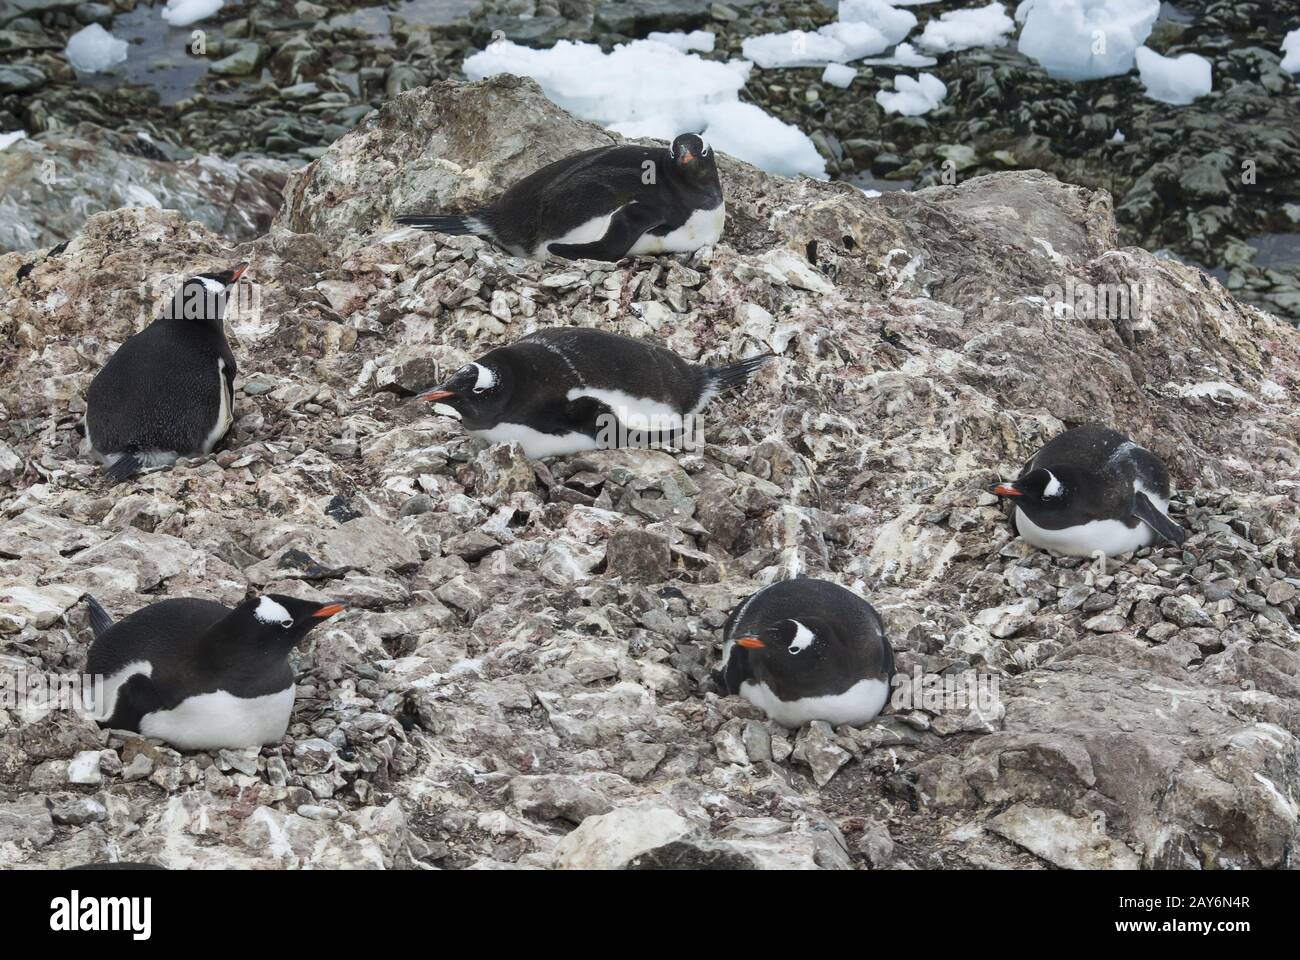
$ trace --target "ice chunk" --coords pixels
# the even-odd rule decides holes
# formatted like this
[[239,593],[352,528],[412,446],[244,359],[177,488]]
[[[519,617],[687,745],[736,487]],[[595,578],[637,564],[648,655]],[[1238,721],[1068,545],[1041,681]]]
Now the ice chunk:
[[848,88],[858,73],[853,68],[840,64],[828,64],[822,74],[822,82],[841,88]]
[[1159,13],[1161,0],[1025,0],[1017,10],[1017,18],[1025,21],[1019,40],[1019,52],[1041,64],[1051,76],[1066,80],[1081,81],[1125,74],[1133,68],[1137,48],[1145,42]]
[[911,44],[903,43],[897,46],[893,54],[888,57],[862,60],[862,64],[900,66],[913,68],[933,66],[938,62],[936,58],[918,53]]
[[596,45],[562,40],[550,49],[532,49],[502,39],[465,59],[463,69],[471,81],[502,73],[529,76],[538,82],[550,100],[579,117],[600,123],[628,137],[653,137],[668,140],[685,131],[702,132],[708,142],[718,150],[778,174],[826,177],[825,163],[806,134],[751,105],[739,103],[738,94],[753,65],[743,60],[708,61],[658,41],[638,40],[616,46],[607,54]]
[[628,138],[649,137],[670,141],[679,133],[689,130],[698,130],[709,145],[722,152],[746,161],[766,171],[785,176],[804,174],[826,180],[825,162],[807,136],[795,126],[785,123],[752,104],[731,101],[703,106],[698,112],[684,115],[667,115],[611,125],[610,129]]
[[[848,53],[845,43],[828,33],[795,30],[777,34],[767,34],[750,37],[742,42],[742,55],[764,69],[792,67],[820,66],[830,62],[844,62]],[[879,32],[867,27],[874,35],[883,51],[888,45]]]
[[167,0],[166,6],[162,13],[162,19],[171,26],[180,27],[189,25],[211,16],[220,10],[224,4],[224,0]]
[[1282,69],[1292,73],[1300,72],[1300,27],[1286,34],[1281,46],[1284,56],[1281,62]]
[[128,55],[128,43],[115,37],[98,24],[92,24],[71,35],[65,49],[65,55],[72,66],[77,70],[87,73],[102,72],[117,64],[126,60]]
[[7,149],[10,146],[20,140],[26,138],[27,135],[25,130],[19,130],[14,132],[0,133],[0,151]]
[[1000,47],[1005,45],[1015,25],[1001,3],[994,2],[984,7],[964,9],[943,13],[938,20],[932,20],[927,24],[918,41],[919,46],[932,52],[943,53],[979,47]]
[[905,116],[917,116],[927,113],[942,102],[947,93],[946,85],[937,77],[929,73],[921,73],[916,79],[900,74],[894,78],[895,92],[881,91],[876,92],[876,99],[887,113],[899,113]]
[[1165,57],[1144,46],[1136,51],[1136,64],[1148,97],[1167,103],[1178,105],[1188,104],[1198,97],[1208,94],[1212,88],[1212,69],[1210,61],[1200,55],[1188,53],[1175,57]]
[[688,34],[681,32],[650,32],[647,36],[648,40],[664,43],[682,52],[698,51],[703,52],[712,52],[715,44],[715,34],[702,30],[695,30]]
[[812,32],[797,30],[776,34],[764,34],[749,38],[742,43],[742,54],[763,69],[820,66],[830,63],[843,63],[880,53],[901,41],[916,24],[916,17],[909,12],[896,10],[884,0],[842,0],[839,7],[839,19]]
[[865,23],[880,32],[890,46],[900,43],[917,24],[917,17],[908,11],[896,9],[896,5],[882,0],[840,0],[838,7],[838,20],[842,23]]

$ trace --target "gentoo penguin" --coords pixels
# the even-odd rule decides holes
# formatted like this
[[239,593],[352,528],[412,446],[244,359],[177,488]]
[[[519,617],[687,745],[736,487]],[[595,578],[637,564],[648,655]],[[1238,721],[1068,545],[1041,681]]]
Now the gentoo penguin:
[[88,655],[86,673],[103,677],[102,694],[94,705],[95,719],[106,728],[132,730],[190,751],[250,747],[279,741],[287,729],[295,695],[294,674],[287,658],[291,650],[314,627],[342,611],[342,604],[321,604],[279,595],[265,595],[247,600],[232,610],[219,603],[197,599],[166,599],[143,608],[115,623],[93,597],[87,597],[94,639]]
[[601,330],[581,327],[539,329],[508,346],[498,347],[456,371],[446,382],[423,393],[421,398],[450,408],[471,435],[490,442],[518,442],[530,459],[616,446],[675,442],[687,425],[685,418],[693,417],[721,390],[745,383],[758,368],[775,357],[770,352],[716,369],[687,361],[662,346]]
[[512,186],[491,205],[459,215],[407,215],[396,217],[396,223],[452,235],[470,234],[485,238],[515,255],[545,260],[549,257],[616,261],[630,255],[690,252],[719,240],[725,220],[724,200],[713,151],[694,133],[677,136],[670,149],[630,145],[607,147],[581,152],[547,165]]
[[1073,428],[1052,439],[1035,454],[1017,480],[996,484],[991,492],[1014,503],[1011,514],[1012,528],[1031,545],[1065,555],[1087,557],[1100,553],[1116,557],[1156,542],[1157,537],[1179,545],[1187,538],[1184,529],[1166,515],[1171,491],[1169,473],[1161,459],[1120,433],[1095,423]]
[[149,468],[167,466],[180,457],[210,453],[227,433],[232,421],[233,385],[238,366],[224,334],[223,319],[229,292],[249,265],[243,262],[232,269],[188,277],[168,303],[162,315],[142,331],[127,339],[92,380],[86,399],[86,449],[105,464],[104,474],[115,483]]
[[739,694],[783,726],[797,728],[815,719],[833,724],[862,724],[878,715],[888,700],[895,667],[893,651],[879,616],[871,605],[847,589],[820,579],[800,577],[775,583],[752,595],[732,611],[723,628],[724,647],[715,678],[729,694]]

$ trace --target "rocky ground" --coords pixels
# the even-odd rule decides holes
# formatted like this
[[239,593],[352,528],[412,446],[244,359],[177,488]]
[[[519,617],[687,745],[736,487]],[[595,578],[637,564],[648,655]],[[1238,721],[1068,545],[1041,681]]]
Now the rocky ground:
[[[549,267],[510,258],[474,239],[390,232],[388,216],[414,198],[469,203],[521,172],[612,136],[551,106],[531,82],[504,78],[466,87],[448,82],[401,95],[290,180],[272,231],[237,245],[173,212],[128,208],[94,215],[64,249],[0,256],[0,671],[79,671],[90,639],[83,592],[119,616],[166,595],[236,600],[258,589],[347,602],[349,612],[314,632],[296,658],[300,690],[288,739],[264,749],[188,755],[66,715],[0,709],[0,866],[56,866],[120,858],[181,866],[522,867],[716,865],[739,867],[1291,867],[1300,830],[1300,441],[1300,333],[1192,268],[1119,244],[1110,197],[1036,173],[1006,173],[870,200],[849,185],[782,180],[722,157],[730,214],[724,243],[693,256]],[[538,462],[505,445],[483,449],[412,397],[446,371],[531,329],[558,324],[594,325],[662,340],[687,357],[720,362],[770,348],[780,355],[744,392],[709,407],[702,452],[610,451]],[[902,669],[997,684],[997,704],[956,710],[923,701],[861,728],[782,730],[707,679],[725,614],[741,596],[799,570],[862,590],[884,616]],[[83,395],[96,369],[185,273],[248,259],[254,281],[227,318],[241,372],[227,449],[113,489],[76,452]],[[1188,542],[1097,567],[1024,550],[986,490],[1061,428],[1094,418],[1117,425],[1167,459],[1180,491],[1172,512],[1193,533]],[[1124,322],[1044,310],[1043,288],[1070,278],[1147,289],[1150,314]],[[508,137],[468,136],[490,104]]]
[[[898,71],[891,67],[863,67],[846,91],[820,83],[821,69],[755,70],[742,95],[811,134],[833,175],[887,188],[938,184],[946,162],[961,181],[991,171],[1039,169],[1113,195],[1121,240],[1214,268],[1234,295],[1300,323],[1300,140],[1294,119],[1300,109],[1300,88],[1279,66],[1281,36],[1300,25],[1300,0],[1185,0],[1164,10],[1148,43],[1160,53],[1198,52],[1212,61],[1215,93],[1183,108],[1146,99],[1137,74],[1081,84],[1056,81],[1012,48],[944,53],[934,71],[949,87],[947,103],[924,117],[888,116],[873,97]],[[202,22],[206,55],[187,56],[188,31],[161,29],[158,10],[136,0],[0,0],[0,51],[13,65],[0,67],[0,130],[27,129],[61,168],[93,155],[60,132],[88,123],[150,137],[149,151],[181,160],[198,151],[234,160],[257,156],[302,166],[394,94],[440,79],[459,76],[462,59],[497,35],[540,47],[564,38],[612,44],[659,30],[705,28],[718,34],[714,58],[738,57],[743,39],[756,34],[814,28],[835,19],[834,5],[811,0],[643,0],[633,3],[581,0],[427,0],[384,7],[357,0],[230,0],[218,15]],[[102,22],[135,43],[125,77],[78,80],[61,53],[67,36],[89,22]],[[61,187],[32,179],[32,145],[0,152],[0,188],[21,209],[41,209],[50,195],[66,206]],[[98,199],[114,189],[94,174],[114,167],[116,155],[100,151],[84,174],[61,182],[93,196],[78,212],[112,208]],[[912,9],[919,21],[914,38],[931,18],[971,3],[946,0]],[[56,217],[49,230],[27,226],[40,239],[2,244],[26,249],[51,242],[47,234],[74,230]],[[205,218],[220,196],[189,214],[221,232],[217,219]],[[1242,179],[1248,161],[1254,182]]]

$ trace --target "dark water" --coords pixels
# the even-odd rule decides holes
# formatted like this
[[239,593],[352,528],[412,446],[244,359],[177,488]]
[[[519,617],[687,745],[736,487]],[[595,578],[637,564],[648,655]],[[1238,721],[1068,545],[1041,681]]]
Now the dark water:
[[140,4],[133,10],[115,17],[110,30],[114,36],[129,43],[128,59],[108,72],[80,76],[82,83],[103,90],[112,89],[125,85],[139,85],[151,87],[157,91],[163,104],[172,104],[193,94],[197,83],[207,72],[210,59],[190,55],[188,51],[193,29],[207,28],[206,21],[186,27],[172,27],[162,20],[161,12],[166,3],[160,3],[156,7]]
[[[218,15],[185,27],[170,27],[161,17],[166,0],[161,0],[155,5],[140,3],[132,11],[118,15],[112,20],[111,31],[114,36],[129,43],[128,60],[105,73],[79,75],[83,83],[101,90],[109,90],[125,85],[147,86],[157,91],[162,104],[170,105],[193,95],[201,86],[200,81],[208,72],[208,65],[219,56],[193,56],[189,52],[193,31],[204,30],[211,40],[221,36]],[[368,6],[333,17],[328,25],[339,28],[356,27],[375,38],[370,45],[379,48],[392,48],[390,17],[397,16],[410,23],[447,25],[465,18],[478,4],[478,0],[396,0],[392,4]],[[240,93],[237,85],[234,91],[210,95],[215,99],[238,99]],[[244,4],[228,1],[222,13],[240,9]],[[258,82],[267,75],[264,71],[262,77],[241,78]]]

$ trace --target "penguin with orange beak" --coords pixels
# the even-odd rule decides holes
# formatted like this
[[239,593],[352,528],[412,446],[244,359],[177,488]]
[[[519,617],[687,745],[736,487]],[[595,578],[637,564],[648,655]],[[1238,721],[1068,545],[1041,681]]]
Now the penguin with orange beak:
[[833,724],[861,725],[878,715],[888,701],[895,668],[894,654],[880,617],[870,604],[849,590],[824,580],[800,577],[772,584],[749,597],[733,610],[724,626],[722,659],[713,677],[726,692],[744,697],[781,725],[795,729],[815,719]]
[[1122,434],[1099,424],[1084,424],[1054,437],[1035,454],[1017,479],[996,484],[990,492],[1008,502],[1014,532],[1035,547],[1070,557],[1119,556],[1163,540],[1178,546],[1186,540],[1187,532],[1167,514],[1172,491],[1168,468],[1160,458]]
[[165,741],[182,750],[235,749],[279,742],[287,731],[295,696],[295,677],[288,654],[311,630],[343,611],[344,606],[269,594],[250,598],[232,610],[220,603],[192,598],[166,599],[143,608],[116,623],[93,597],[86,597],[94,638],[84,672],[95,676],[93,716],[105,728],[135,731]]

